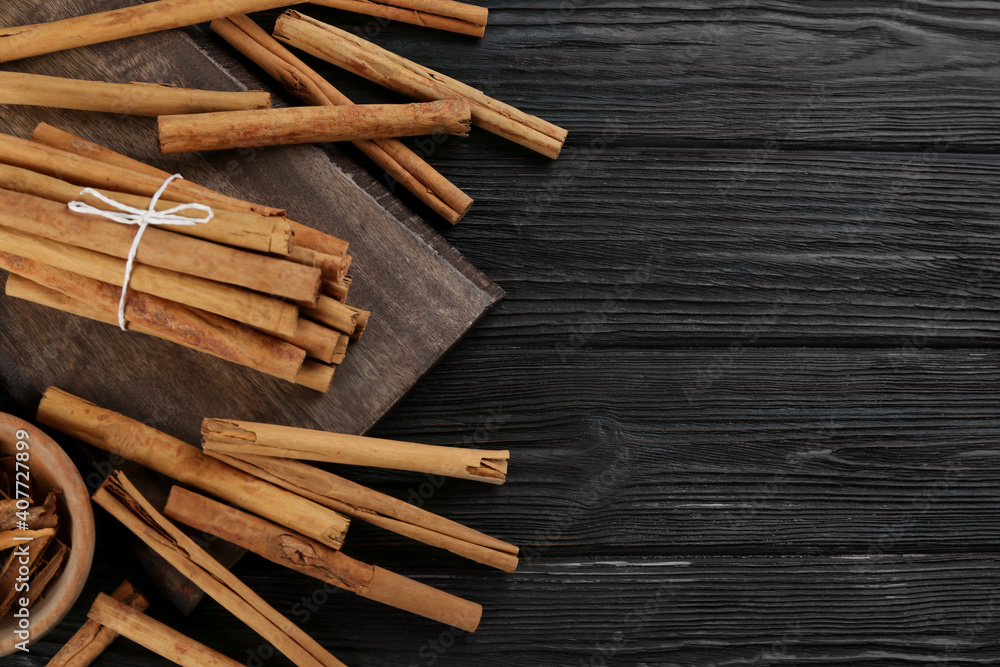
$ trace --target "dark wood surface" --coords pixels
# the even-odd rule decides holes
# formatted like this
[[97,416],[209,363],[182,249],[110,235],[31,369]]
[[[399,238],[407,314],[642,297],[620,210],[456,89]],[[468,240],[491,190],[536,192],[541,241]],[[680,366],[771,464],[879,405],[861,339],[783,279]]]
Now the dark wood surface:
[[[544,0],[530,5],[497,0],[483,41],[392,24],[373,30],[375,41],[570,129],[565,155],[554,164],[481,132],[436,146],[430,159],[478,200],[466,222],[440,232],[509,294],[375,429],[376,434],[438,444],[496,446],[513,450],[510,481],[499,489],[452,481],[436,489],[420,476],[351,470],[351,476],[525,547],[527,560],[515,575],[491,572],[363,525],[354,526],[345,551],[485,604],[483,627],[470,636],[338,592],[327,595],[304,579],[249,557],[236,570],[352,666],[509,665],[964,665],[1000,662],[1000,536],[996,428],[1000,423],[996,215],[998,206],[996,6],[980,2],[675,2]],[[283,665],[230,615],[208,602],[184,619],[161,601],[150,612],[248,664]],[[120,530],[108,521],[88,599],[139,569],[115,546]],[[82,602],[64,624],[15,667],[41,665],[84,617]],[[323,70],[357,102],[399,99],[338,71]],[[106,667],[160,663],[123,641],[98,663]],[[308,6],[307,13],[363,32],[370,20]],[[379,178],[352,171],[361,184],[379,194]]]

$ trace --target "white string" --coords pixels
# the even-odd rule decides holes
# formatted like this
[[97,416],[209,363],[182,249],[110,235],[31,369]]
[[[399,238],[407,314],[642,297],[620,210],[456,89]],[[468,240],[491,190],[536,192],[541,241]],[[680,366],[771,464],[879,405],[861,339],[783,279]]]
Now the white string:
[[[174,174],[165,180],[152,198],[146,210],[135,208],[114,200],[91,188],[86,188],[80,192],[81,196],[88,194],[119,210],[109,211],[97,208],[81,201],[70,201],[67,207],[74,212],[101,216],[120,224],[138,225],[138,229],[133,240],[128,255],[118,311],[118,320],[121,330],[126,331],[125,314],[126,297],[135,258],[142,237],[149,225],[177,225],[190,226],[207,223],[213,219],[214,211],[208,206],[196,203],[182,204],[163,211],[156,211],[155,207],[169,185],[173,180],[184,178],[179,174]],[[206,212],[206,217],[199,219],[178,215],[182,210],[196,210]]]

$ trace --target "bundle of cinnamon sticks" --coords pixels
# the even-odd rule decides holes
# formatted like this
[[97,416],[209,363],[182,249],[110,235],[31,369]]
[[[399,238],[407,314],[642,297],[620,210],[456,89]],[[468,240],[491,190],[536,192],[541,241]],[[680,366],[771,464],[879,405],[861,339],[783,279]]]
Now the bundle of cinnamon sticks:
[[[295,665],[332,666],[343,664],[204,551],[176,525],[174,521],[246,548],[273,562],[371,600],[472,632],[478,628],[483,610],[479,604],[353,558],[340,551],[353,517],[504,571],[512,573],[518,564],[517,547],[321,469],[285,457],[307,450],[352,464],[437,472],[502,484],[509,452],[455,449],[381,440],[232,420],[205,419],[203,450],[52,386],[45,393],[38,408],[38,421],[108,452],[151,468],[197,490],[174,485],[162,513],[120,471],[112,472],[92,498],[164,559],[287,656]],[[67,661],[54,664],[81,667],[86,663],[70,661],[73,655],[96,655],[120,632],[168,658],[205,654],[202,646],[141,614],[146,602],[125,586],[112,598],[100,596],[91,611],[92,622],[60,653]],[[490,474],[455,468],[471,461],[490,467]],[[262,450],[233,449],[234,440]],[[219,656],[217,664],[231,664]],[[291,445],[277,448],[276,441]]]
[[[207,224],[150,226],[139,243],[124,300],[124,320],[130,330],[158,337],[318,391],[328,391],[336,366],[344,360],[349,340],[360,338],[371,314],[344,303],[352,279],[347,275],[351,262],[347,242],[290,220],[277,209],[238,200],[181,179],[170,182],[156,208],[162,210],[193,202],[209,206],[214,216]],[[6,295],[115,325],[135,229],[93,213],[74,212],[67,205],[74,200],[104,211],[116,209],[108,200],[143,211],[169,174],[42,123],[29,141],[0,133],[0,268],[9,272]]]

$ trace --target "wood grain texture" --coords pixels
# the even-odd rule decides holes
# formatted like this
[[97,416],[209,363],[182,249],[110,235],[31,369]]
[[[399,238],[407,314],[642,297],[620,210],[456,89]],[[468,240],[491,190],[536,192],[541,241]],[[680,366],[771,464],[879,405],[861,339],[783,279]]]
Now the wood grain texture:
[[[555,164],[475,130],[470,138],[414,147],[477,201],[465,222],[441,233],[510,295],[371,432],[379,437],[512,450],[509,482],[498,489],[367,470],[344,474],[524,547],[531,558],[512,576],[493,573],[358,524],[344,551],[484,604],[483,626],[476,634],[456,636],[439,626],[332,593],[312,612],[314,587],[252,557],[236,569],[276,605],[291,611],[351,666],[511,665],[558,666],[973,665],[1000,662],[996,625],[999,468],[994,457],[998,410],[995,289],[979,277],[996,254],[996,63],[993,6],[978,2],[726,1],[641,3],[632,0],[496,0],[485,37],[479,41],[307,6],[300,11],[350,30],[571,130],[565,153]],[[258,642],[218,609],[205,605],[190,619],[164,616],[200,639],[252,664]],[[403,192],[397,204],[380,173],[357,167],[353,150],[327,146],[337,165],[381,202],[429,214]],[[330,79],[358,102],[402,101],[365,82],[328,68]],[[18,667],[40,666],[82,613],[71,618]],[[148,664],[137,648],[116,644],[101,666]],[[107,546],[98,574],[113,587],[127,564]],[[225,51],[210,34],[192,31],[201,48]],[[600,480],[607,469],[628,471],[626,479],[608,478],[609,494]],[[246,63],[226,61],[236,75]]]

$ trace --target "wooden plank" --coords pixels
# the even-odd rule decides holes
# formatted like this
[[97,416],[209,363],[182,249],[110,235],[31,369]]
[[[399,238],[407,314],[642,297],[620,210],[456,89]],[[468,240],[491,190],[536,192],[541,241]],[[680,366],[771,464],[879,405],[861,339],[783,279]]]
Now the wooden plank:
[[[482,572],[408,573],[425,582],[480,601],[488,611],[479,630],[471,635],[338,591],[326,593],[303,578],[261,563],[243,578],[277,607],[284,610],[344,662],[355,667],[458,665],[489,667],[504,664],[574,667],[606,664],[639,667],[643,665],[820,665],[989,664],[1000,659],[1000,645],[993,631],[1000,584],[1000,557],[994,554],[857,557],[689,557],[559,560],[524,569],[508,581],[499,576],[485,585]],[[224,611],[207,604],[199,609],[188,633],[205,644],[230,646],[229,654],[244,661],[259,655],[261,641]],[[97,664],[102,667],[164,664],[121,642]],[[37,649],[39,657],[54,649],[55,635]],[[42,663],[15,658],[17,667]]]
[[734,150],[679,150],[611,145],[602,153],[568,155],[554,174],[523,164],[516,156],[495,157],[483,167],[480,156],[457,149],[448,156],[458,172],[470,174],[480,185],[513,173],[520,196],[514,208],[500,198],[480,197],[476,223],[453,229],[448,236],[474,262],[503,284],[511,297],[476,334],[492,345],[616,348],[752,345],[884,346],[995,346],[1000,330],[1000,267],[996,218],[1000,161],[996,155]]
[[[507,484],[491,490],[425,476],[341,468],[346,474],[520,546],[530,558],[626,557],[677,554],[859,554],[875,548],[881,553],[994,551],[1000,548],[1000,526],[993,518],[1000,509],[1000,462],[992,444],[1000,424],[1000,352],[991,350],[686,349],[682,350],[581,350],[564,360],[554,351],[482,349],[470,343],[457,350],[376,429],[379,436],[436,444],[511,449],[512,461]],[[375,558],[415,552],[409,542],[361,525],[353,527],[352,547],[369,549]],[[425,548],[417,551],[421,561],[459,567],[458,560]]]
[[[569,129],[570,137],[599,134],[616,125],[621,142],[636,146],[703,146],[729,142],[856,146],[866,148],[905,147],[919,149],[941,141],[970,150],[993,150],[1000,142],[995,116],[1000,57],[993,48],[1000,26],[985,18],[978,1],[881,3],[851,0],[816,4],[799,0],[753,3],[738,0],[705,0],[653,4],[634,0],[543,0],[529,5],[515,0],[490,2],[490,21],[484,38],[459,40],[445,34],[307,6],[302,12],[347,26],[387,48]],[[333,79],[348,87],[351,75],[338,74]],[[369,91],[371,86],[357,85],[358,92]]]

